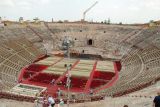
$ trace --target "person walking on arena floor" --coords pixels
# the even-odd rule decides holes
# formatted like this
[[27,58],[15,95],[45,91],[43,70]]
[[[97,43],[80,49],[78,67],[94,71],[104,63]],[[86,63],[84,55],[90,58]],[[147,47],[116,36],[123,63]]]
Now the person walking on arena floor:
[[156,97],[154,98],[153,103],[153,107],[160,107],[160,92],[158,92]]

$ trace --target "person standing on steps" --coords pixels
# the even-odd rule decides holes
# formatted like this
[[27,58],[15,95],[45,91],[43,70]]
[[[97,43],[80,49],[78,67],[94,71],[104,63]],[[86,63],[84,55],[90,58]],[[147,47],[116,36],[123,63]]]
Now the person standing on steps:
[[153,103],[153,107],[160,107],[160,92],[158,92],[156,97],[154,98]]

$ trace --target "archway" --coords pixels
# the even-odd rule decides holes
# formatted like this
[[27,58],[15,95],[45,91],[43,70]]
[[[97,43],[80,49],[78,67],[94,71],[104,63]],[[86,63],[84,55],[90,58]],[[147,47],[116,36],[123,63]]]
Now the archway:
[[89,39],[87,43],[89,44],[87,45],[93,45],[93,40],[91,39]]

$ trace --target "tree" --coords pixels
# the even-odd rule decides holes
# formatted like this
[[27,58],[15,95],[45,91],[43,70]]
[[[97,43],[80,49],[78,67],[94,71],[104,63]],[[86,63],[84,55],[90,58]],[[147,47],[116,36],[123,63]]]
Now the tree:
[[107,23],[108,24],[112,23],[111,22],[109,17]]
[[107,20],[105,20],[104,23],[107,24]]
[[122,25],[122,22],[119,22],[119,25]]
[[154,23],[154,20],[150,20],[150,23]]

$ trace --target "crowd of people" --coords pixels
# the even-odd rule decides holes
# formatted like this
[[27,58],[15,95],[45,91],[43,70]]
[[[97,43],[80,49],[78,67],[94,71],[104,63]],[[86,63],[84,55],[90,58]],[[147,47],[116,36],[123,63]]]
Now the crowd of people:
[[[56,102],[54,98],[52,96],[49,96],[45,97],[37,97],[35,101],[35,107],[41,107],[42,104],[43,106],[44,107],[55,107]],[[58,106],[59,107],[64,107],[64,103],[63,99],[60,99],[57,104]]]
[[[37,95],[35,102],[35,107],[42,107],[39,105],[43,105],[43,107],[55,107],[56,103],[55,99],[51,96],[43,97],[38,97]],[[160,107],[160,92],[158,92],[153,101],[153,107]],[[64,103],[63,99],[60,99],[57,104],[58,106],[59,107],[64,107]],[[124,105],[123,107],[130,107],[128,105]]]

